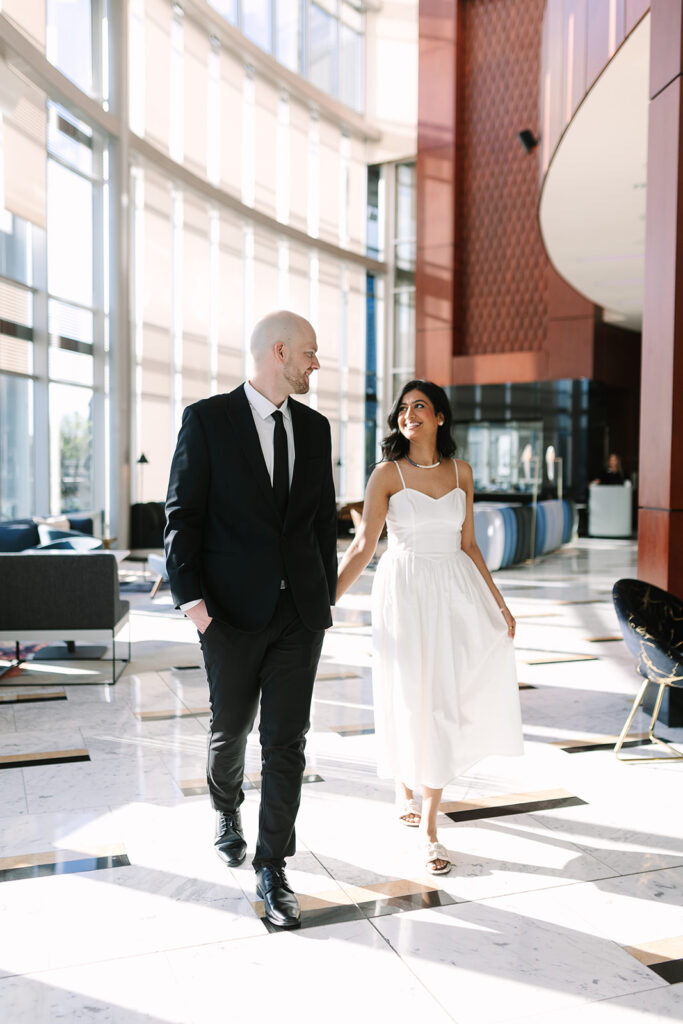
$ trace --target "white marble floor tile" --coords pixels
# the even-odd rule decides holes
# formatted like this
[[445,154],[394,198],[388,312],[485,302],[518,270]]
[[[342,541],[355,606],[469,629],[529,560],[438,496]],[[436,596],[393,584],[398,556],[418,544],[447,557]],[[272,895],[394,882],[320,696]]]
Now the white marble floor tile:
[[10,732],[14,732],[16,728],[13,710],[13,707],[0,707],[0,733]]
[[230,1011],[233,1020],[248,1020],[260,1024],[276,1020],[309,1024],[323,1020],[332,1024],[385,1019],[389,1021],[424,1020],[439,1024],[447,1024],[451,1019],[366,920],[333,925],[196,949],[179,950],[165,955],[177,979],[193,978],[192,986],[184,986],[181,996],[182,1020],[188,1024],[210,1024],[220,1017],[227,987],[230,993]]
[[147,760],[158,766],[159,759],[173,753],[188,753],[193,756],[206,751],[206,735],[203,730],[192,725],[186,728],[182,721],[159,723],[166,726],[166,731],[160,730],[155,734],[129,734],[124,736],[100,734],[94,734],[84,730],[84,739],[94,763],[116,756],[123,763],[130,760],[140,764]]
[[143,762],[115,757],[88,762],[43,766],[23,769],[28,806],[31,813],[39,813],[115,806],[138,799],[169,800],[181,795],[179,788],[161,762],[151,764],[149,758]]
[[[600,655],[596,661],[522,666],[520,677],[538,687],[521,693],[528,742],[522,758],[488,758],[446,789],[444,800],[470,800],[503,794],[565,789],[587,801],[584,805],[456,823],[440,818],[439,830],[456,863],[450,876],[427,876],[418,848],[419,835],[396,822],[392,781],[376,777],[374,735],[340,737],[333,726],[372,721],[371,649],[368,629],[333,628],[326,635],[320,672],[315,691],[306,762],[325,781],[305,786],[297,827],[299,853],[288,862],[289,881],[300,894],[349,903],[354,886],[407,878],[445,889],[456,903],[448,907],[269,935],[254,913],[255,879],[250,863],[256,838],[259,792],[247,791],[242,813],[249,850],[244,867],[230,871],[218,858],[213,847],[214,815],[207,796],[183,797],[178,783],[205,775],[207,717],[142,720],[135,713],[208,705],[204,668],[174,669],[174,665],[202,665],[192,625],[145,595],[133,594],[134,664],[114,688],[68,686],[68,701],[0,708],[0,751],[24,752],[86,746],[92,761],[0,773],[0,855],[85,850],[107,842],[123,844],[132,866],[0,883],[0,1006],[17,1006],[31,1024],[63,1019],[162,1024],[221,1020],[228,985],[232,1019],[271,1022],[279,992],[293,989],[295,1021],[415,1018],[462,1024],[568,1024],[579,1015],[589,1024],[681,1019],[680,985],[670,986],[621,948],[682,934],[683,818],[671,810],[679,806],[681,766],[619,765],[609,751],[569,756],[551,744],[560,739],[618,732],[639,681],[622,643],[591,644],[589,638],[614,632],[611,583],[633,573],[634,545],[579,541],[561,553],[495,574],[520,619],[519,642],[542,651],[577,651]],[[341,603],[340,620],[369,613],[370,571]],[[260,770],[258,736],[249,736],[246,771]],[[598,603],[573,605],[558,602],[596,598]]]
[[[96,1021],[100,1024],[170,1024],[180,1020],[177,1009],[177,984],[169,964],[161,953],[146,956],[125,958],[0,979],[0,1004],[7,1023],[50,1024],[60,1021],[76,1024]],[[187,979],[188,988],[192,980]]]
[[21,723],[24,727],[17,731],[0,733],[0,756],[11,756],[27,754],[79,749],[85,747],[84,739],[80,729],[75,721],[60,726],[48,731],[27,728],[28,720]]
[[91,853],[96,849],[121,840],[108,810],[98,810],[82,813],[72,811],[54,814],[24,814],[17,816],[3,816],[0,820],[0,857],[6,857],[47,852],[51,850]]
[[[607,865],[617,874],[630,874],[683,865],[683,836],[673,836],[662,821],[653,821],[653,831],[641,819],[639,828],[629,827],[633,806],[595,806],[590,804],[583,808],[562,808],[538,814],[538,820],[570,842],[580,847],[593,857]],[[569,811],[579,811],[583,814],[570,815]],[[683,832],[683,823],[676,831]]]
[[0,819],[10,816],[28,814],[28,807],[22,769],[3,769],[0,775]]
[[139,672],[129,669],[119,680],[115,686],[66,687],[68,698],[73,704],[90,703],[122,704],[132,707],[135,711],[142,704],[149,703],[151,707],[155,707],[157,701],[163,705],[164,700],[173,702],[173,694],[159,672]]
[[68,701],[42,705],[32,705],[15,708],[16,730],[51,731],[75,727],[92,732],[105,732],[118,735],[123,735],[137,730],[137,721],[130,706],[122,704],[99,703],[91,702],[79,704]]
[[569,842],[528,815],[515,815],[473,822],[444,825],[439,828],[440,839],[451,853],[454,866],[443,887],[463,899],[480,900],[511,893],[568,885],[574,882],[610,877],[616,872],[576,844]]
[[219,898],[212,887],[206,898],[203,885],[192,877],[133,866],[93,871],[77,875],[61,875],[3,883],[0,887],[0,909],[4,919],[21,920],[21,928],[3,929],[0,938],[0,976],[29,973],[71,965],[88,963],[264,934],[264,926],[257,918],[243,892],[228,874]]
[[[582,1024],[664,1024],[664,1022],[683,1020],[683,988],[680,984],[646,990],[633,995],[628,995],[600,1001],[581,1006],[578,1012],[574,1009],[566,1013],[561,1013],[553,1017],[553,1024],[576,1024],[578,1013]],[[546,1024],[547,1016],[528,1018],[528,1024]],[[505,1018],[500,1018],[502,1024]]]
[[601,998],[614,997],[665,984],[616,944],[565,924],[552,924],[538,919],[526,904],[527,896],[517,896],[514,907],[499,900],[465,904],[375,919],[374,924],[433,996],[461,1024],[485,1024],[523,1022],[536,1015],[552,1021],[557,1013],[571,1009],[580,1014],[582,1003]]
[[[158,872],[160,885],[164,886],[166,877],[191,879],[204,901],[223,898],[226,886],[242,890],[236,877],[216,855],[213,845],[215,817],[207,798],[181,799],[175,802],[132,802],[113,809],[112,820],[117,833],[124,844],[132,864],[139,868]],[[250,820],[246,835],[253,852],[254,836]]]
[[542,919],[555,922],[561,920],[571,925],[580,925],[595,935],[610,939],[622,945],[633,945],[680,935],[683,918],[683,867],[675,867],[666,869],[610,878],[594,882],[575,885],[561,893],[556,890],[547,893],[542,905],[537,899],[537,894],[529,893],[529,904]]

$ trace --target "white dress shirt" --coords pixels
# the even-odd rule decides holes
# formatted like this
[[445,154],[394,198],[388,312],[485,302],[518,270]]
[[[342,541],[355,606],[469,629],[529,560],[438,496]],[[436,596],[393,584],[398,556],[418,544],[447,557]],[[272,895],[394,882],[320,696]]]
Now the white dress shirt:
[[[278,407],[253,387],[250,381],[245,381],[244,390],[249,403],[267,470],[272,484],[274,464],[274,435],[275,423],[272,414]],[[288,445],[289,483],[291,488],[295,455],[294,441],[289,398],[279,407],[282,414]],[[203,599],[199,598],[180,605],[180,610],[184,612],[199,604]]]
[[[273,477],[274,455],[274,436],[275,422],[271,414],[277,411],[278,407],[254,388],[248,380],[244,385],[245,394],[249,402],[267,469],[272,483]],[[278,409],[283,413],[283,419],[288,445],[289,481],[291,487],[295,455],[293,430],[288,398]]]

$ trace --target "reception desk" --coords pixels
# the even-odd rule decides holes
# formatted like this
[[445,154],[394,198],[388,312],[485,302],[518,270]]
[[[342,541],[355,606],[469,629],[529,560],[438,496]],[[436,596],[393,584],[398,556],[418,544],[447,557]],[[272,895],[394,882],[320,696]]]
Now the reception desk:
[[633,494],[631,483],[627,481],[624,485],[611,485],[591,484],[589,488],[588,513],[588,536],[595,537],[628,538],[632,533],[632,516]]

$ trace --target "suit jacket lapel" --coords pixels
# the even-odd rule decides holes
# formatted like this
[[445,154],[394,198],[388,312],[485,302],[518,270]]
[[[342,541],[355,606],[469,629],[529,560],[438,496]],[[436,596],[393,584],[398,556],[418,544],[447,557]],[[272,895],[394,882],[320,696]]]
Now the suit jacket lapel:
[[275,514],[279,517],[275,503],[272,485],[263,455],[259,438],[254,422],[252,411],[242,385],[227,395],[226,404],[226,413],[237,439],[243,450],[245,458],[259,485],[265,497]]

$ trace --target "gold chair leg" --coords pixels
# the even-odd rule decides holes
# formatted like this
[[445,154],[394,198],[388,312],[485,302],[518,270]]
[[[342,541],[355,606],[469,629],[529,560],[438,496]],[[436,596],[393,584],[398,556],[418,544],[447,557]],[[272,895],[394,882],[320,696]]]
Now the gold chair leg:
[[619,753],[624,742],[632,725],[635,715],[643,700],[649,684],[649,679],[645,679],[633,703],[628,717],[619,736],[614,748],[614,753],[619,760],[635,760],[637,759],[620,757]]
[[158,575],[156,579],[150,592],[150,599],[153,599],[157,593],[164,579],[162,575]]
[[665,748],[670,752],[667,756],[639,757],[623,757],[619,753],[631,727],[635,715],[645,696],[650,680],[646,678],[638,694],[635,699],[629,715],[615,746],[614,753],[620,761],[633,763],[638,762],[658,762],[674,760],[683,760],[683,753],[668,742],[654,735],[654,730],[661,708],[666,683],[660,683],[648,731],[648,741]]

